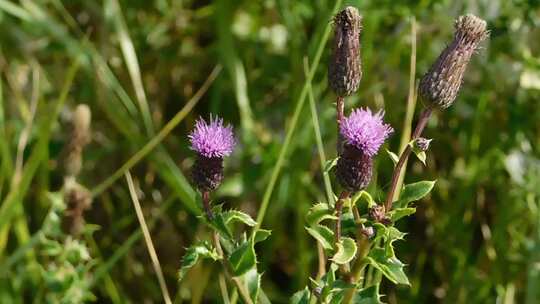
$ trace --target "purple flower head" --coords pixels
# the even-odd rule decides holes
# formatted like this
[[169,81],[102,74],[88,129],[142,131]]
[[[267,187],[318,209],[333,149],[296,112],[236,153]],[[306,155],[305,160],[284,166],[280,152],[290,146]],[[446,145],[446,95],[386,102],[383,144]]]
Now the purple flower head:
[[380,147],[393,131],[392,126],[383,122],[384,111],[380,111],[374,114],[367,108],[354,109],[349,117],[344,118],[340,125],[340,133],[343,137],[346,144],[354,146],[361,151],[367,156],[372,157],[376,155]]
[[235,141],[232,126],[223,124],[223,119],[211,116],[208,124],[203,118],[199,118],[196,123],[194,129],[189,136],[191,144],[190,148],[206,158],[222,158],[231,154],[235,145]]

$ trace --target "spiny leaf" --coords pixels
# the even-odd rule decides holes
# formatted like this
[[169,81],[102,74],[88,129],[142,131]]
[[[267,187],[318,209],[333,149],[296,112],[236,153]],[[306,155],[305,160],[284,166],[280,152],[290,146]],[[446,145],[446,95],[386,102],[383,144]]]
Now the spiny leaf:
[[292,296],[290,300],[290,304],[308,304],[310,299],[310,293],[308,288],[306,287],[302,290],[297,292]]
[[377,269],[386,277],[392,282],[397,284],[401,284],[410,285],[409,281],[403,269],[405,265],[394,256],[387,256],[385,250],[381,248],[374,248],[366,258],[369,264],[370,264]]
[[354,295],[352,303],[355,304],[382,304],[384,303],[380,301],[381,296],[379,293],[379,285],[375,285],[360,290]]
[[392,221],[395,222],[400,219],[406,216],[408,216],[415,213],[416,212],[416,208],[408,207],[410,208],[397,208],[392,210],[389,214]]
[[324,226],[320,225],[316,225],[312,227],[306,227],[306,229],[310,235],[311,235],[322,245],[324,249],[331,250],[333,249],[334,237],[334,233],[328,228]]
[[411,184],[405,185],[401,193],[400,198],[397,202],[394,203],[395,208],[402,208],[407,207],[410,202],[416,201],[422,198],[428,194],[433,188],[436,181],[421,181]]
[[252,218],[251,216],[243,212],[235,210],[231,210],[223,212],[223,218],[226,225],[237,222],[241,222],[248,226],[252,227],[256,225],[256,223]]
[[262,275],[258,273],[256,268],[255,267],[246,272],[243,276],[243,281],[245,284],[250,295],[251,300],[252,299],[253,303],[258,303],[258,298],[260,290],[261,283],[261,279]]
[[271,234],[272,233],[271,230],[262,229],[258,229],[256,232],[254,239],[254,243],[262,242],[263,241],[267,239]]
[[352,198],[352,204],[354,205],[358,203],[356,202],[360,199],[364,200],[368,204],[368,208],[370,208],[374,205],[376,204],[371,195],[367,192],[363,190],[359,192]]
[[320,223],[322,221],[326,219],[330,219],[335,220],[338,218],[334,216],[334,209],[330,208],[328,204],[323,203],[319,203],[311,207],[306,216],[306,221],[310,227]]
[[348,237],[343,237],[337,244],[337,250],[336,254],[332,257],[332,261],[338,264],[345,264],[349,262],[353,259],[356,254],[357,250],[356,242],[352,239]]
[[189,269],[196,265],[199,260],[203,258],[207,258],[211,259],[215,261],[221,258],[216,251],[208,242],[201,242],[191,246],[187,249],[185,254],[182,260],[181,268],[178,272],[178,277],[180,282],[182,280]]
[[256,266],[257,261],[252,239],[245,242],[236,248],[230,255],[229,260],[232,266],[235,276],[239,276],[244,274],[252,268]]

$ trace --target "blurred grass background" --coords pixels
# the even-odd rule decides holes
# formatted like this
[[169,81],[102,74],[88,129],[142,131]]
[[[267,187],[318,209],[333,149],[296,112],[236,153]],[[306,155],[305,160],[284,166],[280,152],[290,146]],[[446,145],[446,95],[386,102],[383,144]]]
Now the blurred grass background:
[[[312,60],[323,33],[330,23],[333,1],[321,0],[208,1],[150,0],[59,1],[0,0],[0,150],[2,157],[0,175],[0,263],[7,261],[39,231],[50,205],[45,193],[58,190],[62,182],[60,154],[70,132],[65,128],[69,111],[82,102],[92,109],[93,142],[85,151],[81,182],[96,194],[86,221],[100,226],[90,252],[96,261],[92,291],[101,303],[161,303],[161,293],[142,238],[125,181],[120,178],[107,188],[99,186],[159,131],[196,93],[216,66],[224,68],[198,104],[152,153],[135,164],[132,173],[140,192],[144,213],[152,227],[151,233],[169,289],[179,301],[215,303],[220,301],[216,266],[209,263],[196,267],[179,287],[176,276],[184,249],[198,239],[209,239],[208,230],[195,218],[199,211],[196,194],[188,183],[193,154],[188,148],[187,135],[198,115],[219,114],[235,126],[240,145],[226,164],[226,179],[215,200],[256,215],[285,136],[296,102],[306,81],[303,58]],[[492,36],[470,65],[462,90],[454,106],[432,119],[424,135],[434,139],[425,168],[417,161],[410,161],[406,182],[438,179],[433,195],[420,203],[417,214],[407,219],[401,229],[410,233],[398,246],[398,256],[408,264],[411,288],[383,284],[387,303],[540,303],[540,1],[532,0],[383,1],[344,1],[359,8],[364,19],[362,37],[363,78],[358,93],[347,101],[347,107],[362,106],[386,110],[386,118],[397,131],[386,148],[397,151],[405,117],[411,62],[411,38],[416,38],[416,79],[424,73],[451,38],[455,17],[470,12],[486,19]],[[316,244],[304,230],[304,215],[312,203],[326,199],[309,108],[304,104],[262,227],[273,230],[271,238],[257,247],[265,292],[276,303],[285,303],[293,292],[304,287],[316,270]],[[40,280],[28,281],[41,254],[33,251],[0,277],[2,303],[39,301]],[[320,121],[323,141],[328,158],[335,157],[334,97],[327,87],[326,68],[330,47],[328,43],[311,83]],[[377,175],[369,189],[381,200],[390,180],[392,161],[382,152],[377,159]],[[18,147],[23,133],[29,134],[23,154]],[[21,179],[19,188],[9,189],[13,179]],[[416,22],[416,35],[411,37],[412,22]]]

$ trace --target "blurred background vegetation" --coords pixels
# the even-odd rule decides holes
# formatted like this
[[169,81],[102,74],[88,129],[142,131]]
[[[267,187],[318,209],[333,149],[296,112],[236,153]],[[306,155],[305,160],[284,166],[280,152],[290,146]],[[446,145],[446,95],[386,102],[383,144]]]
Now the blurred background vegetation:
[[[0,296],[2,303],[41,302],[48,287],[37,272],[48,259],[30,243],[41,229],[52,202],[47,193],[59,190],[63,181],[61,151],[69,137],[69,113],[78,103],[88,104],[92,111],[93,142],[86,148],[80,182],[96,194],[85,221],[100,226],[89,241],[91,290],[100,303],[160,303],[163,298],[142,238],[125,179],[119,178],[110,187],[94,190],[161,129],[191,98],[217,65],[224,68],[198,104],[159,146],[131,169],[169,289],[178,301],[215,303],[220,301],[215,264],[204,263],[192,270],[184,284],[178,284],[176,274],[186,247],[196,241],[209,238],[209,232],[194,215],[200,213],[196,194],[188,182],[194,154],[188,149],[187,135],[198,115],[219,114],[235,126],[240,145],[226,164],[226,179],[215,198],[229,208],[242,209],[255,217],[283,142],[299,94],[305,83],[304,58],[312,59],[325,29],[330,25],[333,0],[215,0],[91,0],[0,0],[0,139],[1,145],[0,196],[4,212],[0,212]],[[347,107],[360,106],[386,110],[386,118],[397,131],[386,148],[397,151],[405,117],[411,67],[412,40],[416,39],[414,78],[419,79],[452,37],[454,18],[471,12],[486,20],[492,36],[470,65],[462,90],[454,106],[430,120],[425,136],[434,139],[426,165],[410,160],[406,182],[438,179],[433,194],[418,204],[418,213],[406,220],[401,230],[410,232],[397,251],[411,279],[411,288],[383,284],[384,301],[395,303],[540,303],[540,2],[536,0],[496,0],[384,1],[344,1],[359,8],[364,19],[362,37],[363,78],[358,93],[347,100]],[[256,246],[265,292],[274,303],[285,303],[292,293],[304,287],[316,270],[316,243],[304,230],[306,210],[315,202],[326,199],[309,108],[305,102],[272,197],[263,227],[273,231],[271,238]],[[330,47],[328,42],[312,82],[327,157],[335,157],[334,97],[327,87],[326,68]],[[380,201],[390,181],[392,162],[384,152],[377,157],[377,176],[369,188]],[[24,166],[17,166],[16,157],[23,133],[29,135],[23,154]],[[57,117],[50,114],[63,93],[68,93]],[[20,186],[10,189],[13,179],[22,176]]]

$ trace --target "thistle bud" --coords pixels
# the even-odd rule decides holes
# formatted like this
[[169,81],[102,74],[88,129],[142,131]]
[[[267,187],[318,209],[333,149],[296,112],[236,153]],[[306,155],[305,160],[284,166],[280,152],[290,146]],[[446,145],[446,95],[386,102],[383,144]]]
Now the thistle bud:
[[372,174],[372,159],[377,153],[380,147],[393,131],[391,127],[383,122],[383,112],[379,112],[374,114],[368,109],[354,109],[348,118],[346,116],[340,124],[340,134],[344,140],[344,145],[336,166],[336,176],[343,187],[352,192],[356,192],[365,189],[371,180]]
[[223,177],[223,158],[231,154],[235,144],[232,127],[223,125],[223,120],[219,118],[211,118],[209,124],[203,119],[199,119],[196,123],[195,128],[189,136],[191,143],[191,149],[197,152],[197,158],[193,167],[192,176],[194,182],[201,193],[214,190],[221,184]]
[[428,139],[423,137],[420,137],[415,140],[415,144],[416,146],[419,150],[424,152],[428,150],[432,139]]
[[362,75],[360,55],[360,38],[362,17],[359,14],[358,10],[354,7],[348,6],[334,17],[334,40],[333,51],[330,62],[328,72],[329,85],[338,96],[347,96],[352,94],[358,89]]
[[368,226],[368,227],[361,228],[361,233],[369,239],[372,238],[375,234],[374,228],[372,226]]
[[459,91],[464,74],[471,57],[478,48],[480,43],[488,37],[488,33],[485,21],[473,15],[470,14],[465,16],[460,16],[455,22],[455,32],[453,41],[447,46],[429,70],[423,77],[420,82],[419,89],[419,95],[425,102],[434,104],[443,109],[447,108],[452,105]]
[[386,215],[384,206],[378,205],[375,206],[369,209],[369,216],[373,221],[381,223],[387,225],[391,223],[391,222],[390,218]]
[[89,107],[85,104],[79,104],[75,109],[72,115],[71,126],[72,128],[68,144],[65,149],[65,157],[64,164],[66,176],[77,176],[81,170],[82,164],[82,152],[84,148],[91,140],[91,132],[90,128],[91,120],[91,112]]

